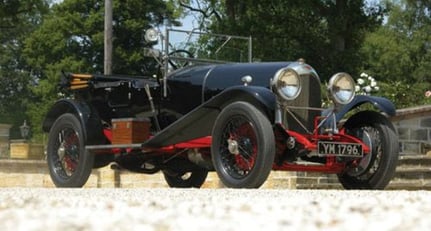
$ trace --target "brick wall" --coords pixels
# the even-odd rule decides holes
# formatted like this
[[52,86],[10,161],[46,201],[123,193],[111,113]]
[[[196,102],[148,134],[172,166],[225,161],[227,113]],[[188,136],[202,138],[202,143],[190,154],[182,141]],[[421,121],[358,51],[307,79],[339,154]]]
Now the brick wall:
[[409,119],[408,120],[396,121],[394,124],[397,128],[400,144],[400,155],[408,155],[425,154],[431,150],[430,140],[431,134],[431,117],[427,116],[421,116],[421,117]]
[[[46,161],[42,160],[29,160],[7,159],[2,159],[0,162],[0,187],[55,187],[50,178]],[[93,170],[88,181],[84,187],[91,188],[111,188],[115,187],[128,188],[138,187],[143,188],[147,187],[167,188],[168,186],[165,182],[163,174],[159,173],[151,175],[134,173],[126,171],[113,170],[109,166],[102,168]],[[296,184],[296,174],[292,172],[287,172],[273,171],[268,180],[263,186],[263,188],[294,188]],[[220,182],[215,172],[211,172],[202,188],[218,188],[223,187]]]
[[430,141],[431,139],[431,105],[423,105],[423,106],[401,109],[397,110],[397,115],[391,119],[397,129],[399,137],[400,145],[400,155],[416,155],[427,154],[431,149]]

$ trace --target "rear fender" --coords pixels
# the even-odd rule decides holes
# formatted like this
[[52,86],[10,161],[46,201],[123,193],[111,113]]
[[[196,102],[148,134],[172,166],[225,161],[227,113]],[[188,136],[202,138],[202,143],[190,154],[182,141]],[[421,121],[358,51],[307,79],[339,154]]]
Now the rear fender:
[[70,113],[76,115],[80,122],[82,126],[84,138],[87,144],[100,144],[100,140],[104,140],[103,131],[103,127],[101,123],[101,120],[96,111],[91,108],[87,103],[68,99],[63,99],[56,102],[51,108],[46,115],[42,124],[42,130],[45,132],[49,132],[52,126],[58,117],[66,113]]
[[268,89],[263,87],[249,86],[234,86],[223,91],[182,117],[150,139],[143,144],[143,147],[153,148],[157,148],[179,143],[194,139],[211,135],[212,128],[217,117],[224,107],[234,102],[241,101],[250,103],[263,112],[272,123],[274,120],[274,112],[276,101],[274,94]]
[[369,103],[375,107],[380,111],[385,113],[389,116],[394,116],[396,112],[395,106],[394,105],[391,101],[387,99],[382,97],[373,96],[361,95],[357,95],[353,100],[353,101],[348,104],[344,106],[335,113],[337,123],[350,111],[358,107],[363,104],[368,103]]

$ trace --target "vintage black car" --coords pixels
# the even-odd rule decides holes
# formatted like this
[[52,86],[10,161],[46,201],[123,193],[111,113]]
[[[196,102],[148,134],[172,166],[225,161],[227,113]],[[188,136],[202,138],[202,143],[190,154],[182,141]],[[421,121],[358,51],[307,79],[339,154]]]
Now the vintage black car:
[[[302,60],[290,62],[221,63],[195,59],[186,50],[168,51],[169,42],[166,38],[166,45],[161,52],[150,52],[158,61],[161,69],[155,74],[148,77],[65,73],[59,86],[71,95],[56,102],[47,114],[42,129],[49,134],[47,150],[47,160],[51,177],[56,187],[82,187],[86,182],[92,170],[110,164],[117,168],[145,174],[163,173],[168,185],[172,187],[200,187],[204,182],[209,171],[215,171],[225,186],[235,188],[258,188],[265,182],[271,170],[292,171],[310,171],[335,174],[345,189],[385,189],[394,174],[398,157],[398,139],[394,127],[388,118],[395,114],[395,106],[385,98],[366,95],[355,95],[355,83],[349,74],[341,72],[332,76],[327,87],[332,106],[322,108],[321,82],[316,71]],[[148,30],[149,41],[155,41],[160,35],[159,31]],[[369,105],[365,111],[361,105]]]

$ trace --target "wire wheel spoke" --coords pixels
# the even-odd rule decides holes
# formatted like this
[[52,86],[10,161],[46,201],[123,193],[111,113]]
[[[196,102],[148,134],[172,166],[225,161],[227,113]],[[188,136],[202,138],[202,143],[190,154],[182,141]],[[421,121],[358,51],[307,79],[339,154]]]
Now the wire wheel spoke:
[[381,133],[375,128],[367,126],[368,127],[363,127],[355,132],[356,137],[361,137],[362,141],[370,147],[371,149],[370,153],[361,159],[357,160],[353,166],[349,169],[348,174],[354,176],[358,179],[362,180],[366,180],[372,177],[377,170],[380,164],[381,159],[383,150],[382,149]]
[[61,176],[67,178],[71,176],[75,171],[78,165],[79,159],[80,149],[79,138],[77,133],[74,129],[65,127],[67,128],[62,129],[58,134],[57,145],[57,153],[53,157],[55,161],[56,169]]
[[220,147],[220,151],[223,164],[228,173],[236,178],[240,178],[246,176],[251,171],[254,166],[256,156],[257,145],[256,136],[253,125],[248,120],[242,116],[235,116],[229,120],[224,129]]

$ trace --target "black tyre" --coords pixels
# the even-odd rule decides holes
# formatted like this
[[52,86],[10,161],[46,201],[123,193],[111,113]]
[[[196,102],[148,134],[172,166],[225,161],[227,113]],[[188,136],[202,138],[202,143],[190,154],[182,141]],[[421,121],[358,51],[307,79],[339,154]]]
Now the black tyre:
[[275,139],[271,124],[265,115],[259,110],[251,104],[244,102],[237,102],[229,105],[223,109],[215,122],[212,133],[212,145],[211,150],[214,167],[220,179],[226,187],[239,188],[258,188],[265,182],[272,168],[275,154]]
[[170,171],[163,171],[163,174],[166,181],[169,186],[173,188],[199,188],[202,186],[206,179],[208,174],[208,171],[204,169],[200,170],[196,170],[191,172],[178,173]]
[[371,153],[358,160],[351,162],[344,173],[338,175],[339,180],[345,189],[383,189],[387,186],[394,175],[397,164],[399,153],[398,139],[395,130],[390,121],[379,113],[371,111],[364,111],[355,115],[345,123],[345,127],[348,133],[360,139],[371,148]]
[[47,151],[47,159],[50,176],[54,183],[58,187],[82,187],[87,182],[93,166],[94,156],[90,152],[86,152],[84,142],[83,130],[79,120],[75,115],[67,113],[60,116],[54,123],[49,133]]

